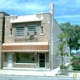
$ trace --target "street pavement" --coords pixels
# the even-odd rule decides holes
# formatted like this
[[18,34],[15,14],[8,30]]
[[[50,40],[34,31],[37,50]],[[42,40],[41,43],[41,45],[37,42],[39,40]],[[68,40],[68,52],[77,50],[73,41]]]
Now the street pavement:
[[61,77],[71,77],[80,78],[80,73],[78,72],[74,73],[76,72],[69,72],[68,75],[55,75],[58,73],[54,70],[50,71],[51,70],[47,71],[42,70],[44,71],[35,70],[37,71],[32,70],[34,71],[22,70],[6,70],[2,69],[1,71],[0,69],[0,75],[6,75],[10,76],[8,75],[15,76],[39,76],[43,77],[41,76],[46,77],[46,76],[49,77],[56,77],[54,76]]
[[80,78],[76,78],[76,79],[68,77],[37,77],[33,76],[35,77],[29,76],[7,76],[9,75],[5,76],[7,75],[2,75],[1,77],[0,75],[0,80],[80,80]]
[[24,69],[20,68],[22,69],[14,68],[10,69],[6,68],[0,69],[0,80],[39,80],[43,79],[50,80],[80,80],[80,72],[79,71],[77,72],[69,71],[72,69],[69,70],[67,75],[60,75],[59,71],[60,73],[60,67],[57,68],[53,70],[51,70],[47,69],[49,70],[41,69],[31,69],[33,68],[29,69]]

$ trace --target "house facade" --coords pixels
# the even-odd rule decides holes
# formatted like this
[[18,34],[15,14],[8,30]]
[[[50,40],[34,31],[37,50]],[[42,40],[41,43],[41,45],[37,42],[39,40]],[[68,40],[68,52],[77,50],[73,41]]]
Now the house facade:
[[[1,68],[6,68],[10,69],[17,68],[21,68],[34,69],[52,69],[56,68],[61,65],[61,61],[60,56],[59,54],[55,54],[55,53],[58,49],[59,40],[58,39],[58,35],[62,32],[58,24],[54,18],[53,9],[53,5],[51,2],[51,5],[50,12],[46,13],[41,13],[33,15],[16,16],[12,15],[10,17],[7,13],[7,15],[5,15],[4,28],[3,27],[1,28],[5,30],[0,32],[5,33],[2,35],[1,33],[0,37],[2,37],[4,34],[4,38],[0,40],[0,62]],[[69,58],[70,57],[66,58],[66,63],[69,62]],[[3,43],[2,41],[3,39]]]

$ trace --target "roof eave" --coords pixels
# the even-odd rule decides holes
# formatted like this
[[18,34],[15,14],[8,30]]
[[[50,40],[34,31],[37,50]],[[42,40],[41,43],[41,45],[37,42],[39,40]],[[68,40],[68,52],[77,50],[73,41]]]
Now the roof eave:
[[10,23],[20,23],[31,22],[39,22],[43,20],[35,20],[33,21],[10,21]]

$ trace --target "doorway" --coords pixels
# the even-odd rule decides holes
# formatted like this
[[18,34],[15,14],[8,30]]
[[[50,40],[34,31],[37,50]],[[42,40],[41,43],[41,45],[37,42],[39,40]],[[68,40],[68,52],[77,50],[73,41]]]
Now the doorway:
[[7,53],[7,66],[8,68],[12,68],[13,66],[13,53]]
[[44,68],[45,68],[45,53],[39,53],[39,67]]

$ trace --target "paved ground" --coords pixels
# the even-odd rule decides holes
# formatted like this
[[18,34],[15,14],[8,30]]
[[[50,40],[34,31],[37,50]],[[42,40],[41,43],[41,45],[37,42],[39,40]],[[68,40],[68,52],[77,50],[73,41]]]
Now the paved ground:
[[[10,76],[8,75],[17,76],[40,76],[43,77],[41,76],[47,77],[45,76],[50,77],[55,77],[57,73],[56,74],[56,70],[54,71],[55,70],[51,71],[37,71],[39,70],[34,71],[20,70],[0,70],[0,75],[4,75],[8,76],[6,75]],[[69,72],[68,75],[59,75],[56,77],[71,77],[74,78],[72,77],[80,78],[80,73],[78,72],[74,73],[76,72]]]
[[80,78],[75,79],[67,77],[38,77],[26,76],[8,76],[2,75],[4,76],[0,76],[0,80],[80,80]]
[[21,70],[0,70],[0,75],[13,75],[17,76],[15,75],[28,76],[55,76],[55,73],[52,71],[40,71],[36,70],[38,71],[33,71]]

